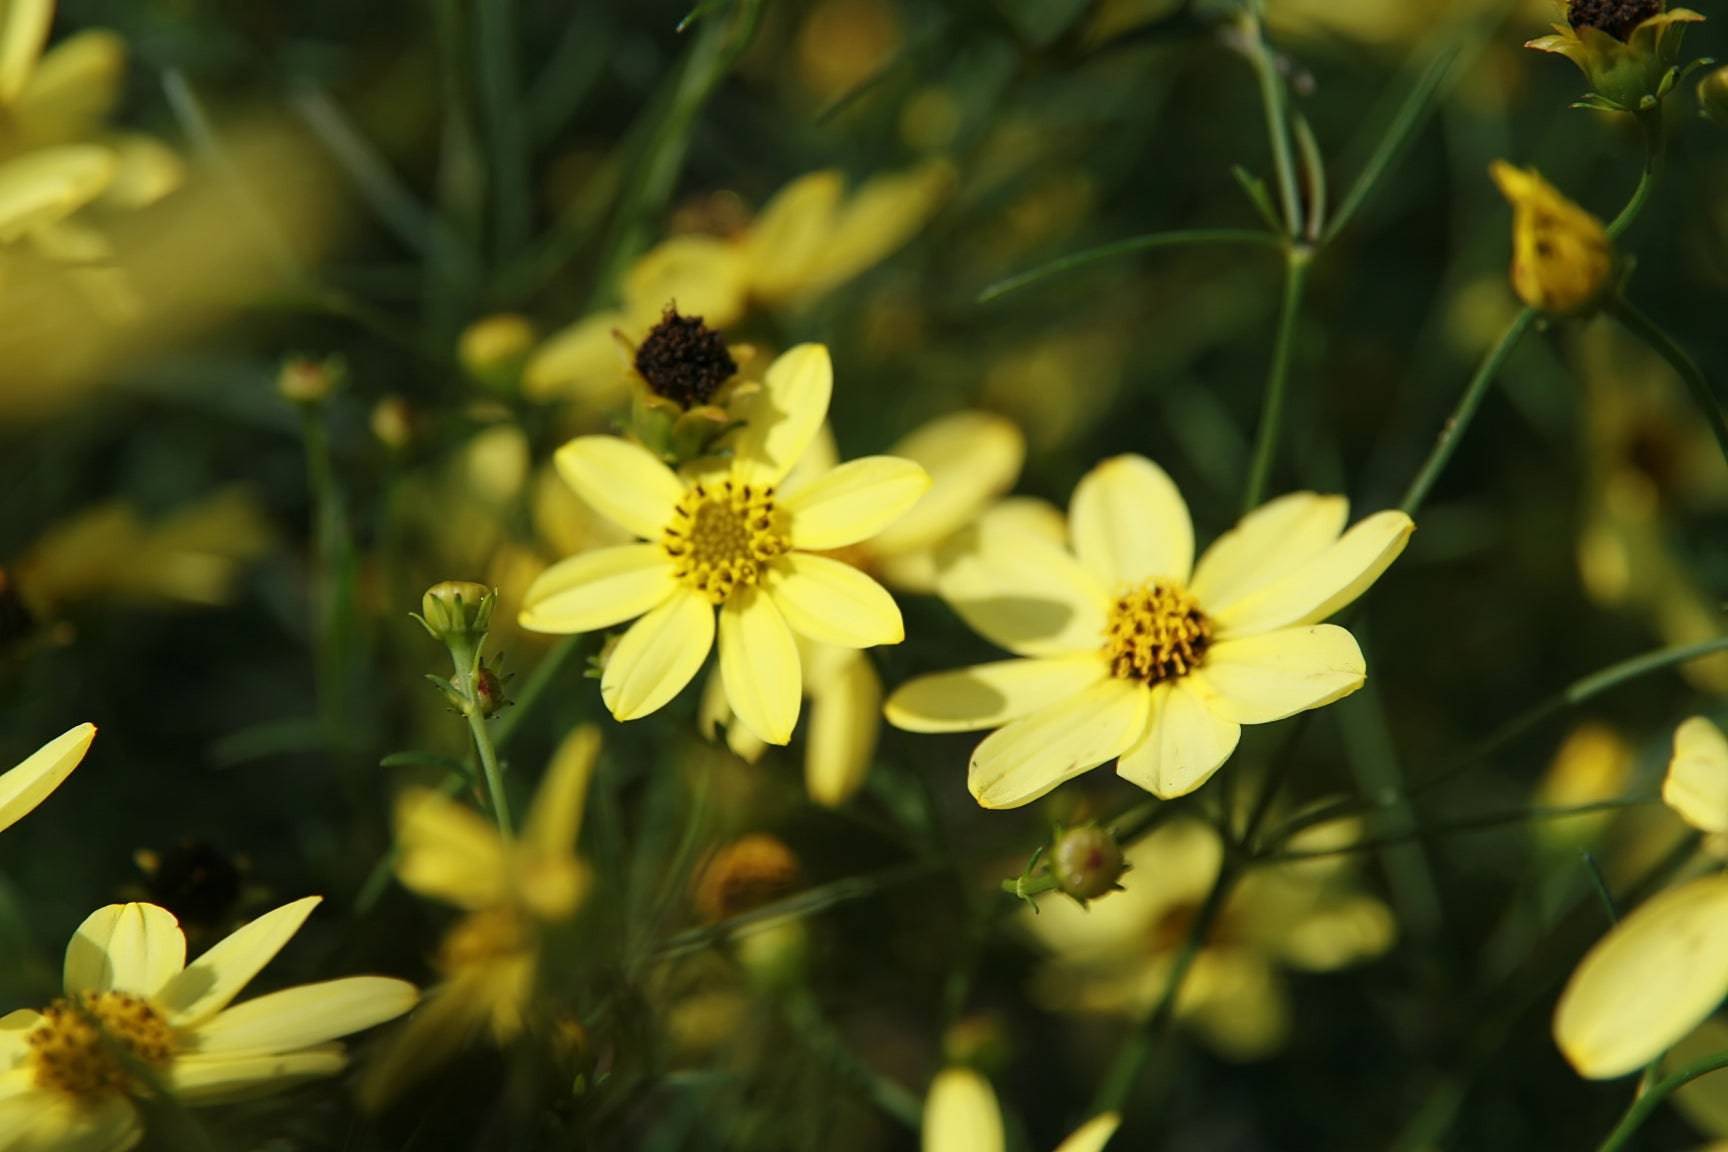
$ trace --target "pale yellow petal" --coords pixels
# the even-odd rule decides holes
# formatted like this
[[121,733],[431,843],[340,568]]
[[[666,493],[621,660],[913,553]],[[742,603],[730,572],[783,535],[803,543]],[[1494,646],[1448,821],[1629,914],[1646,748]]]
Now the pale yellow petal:
[[627,390],[629,355],[615,334],[630,324],[623,312],[602,312],[587,317],[549,336],[529,359],[523,370],[523,393],[531,400],[544,401],[579,393],[587,396],[599,405],[622,399]]
[[0,0],[0,104],[11,104],[23,90],[30,78],[47,40],[55,8],[55,0]]
[[1140,455],[1123,455],[1104,461],[1089,472],[1076,487],[1069,513],[1069,528],[1077,557],[1103,586],[1112,590],[1159,580],[1186,586],[1192,571],[1194,536],[1188,509],[1173,481],[1160,467]]
[[943,597],[972,628],[997,645],[1021,656],[1054,656],[1101,651],[1109,599],[1104,589],[1068,552],[1044,538],[1021,530],[1018,526],[988,515],[977,527],[959,534],[943,550],[938,586]]
[[1076,695],[1109,676],[1108,665],[1095,655],[1060,658],[1008,660],[919,677],[901,686],[890,697],[884,710],[888,720],[898,728],[916,732],[959,732],[996,728],[1034,712],[1053,701]]
[[634,720],[658,710],[679,693],[699,671],[713,644],[715,632],[715,607],[703,596],[681,589],[627,630],[608,658],[601,685],[602,699],[617,720]]
[[982,1075],[968,1068],[943,1069],[933,1080],[925,1103],[922,1127],[922,1152],[1004,1152],[1006,1144],[1000,1109],[995,1093]]
[[628,315],[639,325],[651,325],[659,321],[664,309],[675,306],[680,315],[702,319],[708,327],[719,330],[733,326],[743,314],[747,294],[746,268],[740,246],[727,239],[693,233],[665,240],[636,261],[624,279],[623,289]]
[[362,975],[300,986],[256,998],[229,1008],[194,1031],[195,1052],[200,1054],[233,1053],[263,1054],[309,1048],[373,1027],[409,1012],[418,1000],[418,989],[402,980]]
[[934,160],[910,170],[874,176],[857,189],[833,220],[831,234],[809,274],[805,289],[813,295],[830,291],[886,259],[919,232],[942,204],[954,184],[953,167],[944,160]]
[[901,612],[888,592],[868,575],[841,561],[808,553],[791,553],[774,561],[768,591],[787,624],[810,640],[845,648],[860,648],[899,643],[905,638]]
[[0,1101],[0,1148],[8,1152],[125,1152],[141,1143],[144,1133],[143,1122],[130,1098],[115,1094],[88,1102],[55,1094],[34,1092]]
[[759,485],[776,485],[792,470],[819,431],[827,414],[833,386],[833,370],[827,347],[819,344],[801,344],[780,355],[767,369],[761,389],[742,397],[735,405],[734,416],[745,425],[731,436],[735,467],[745,481]]
[[668,467],[642,446],[613,436],[583,436],[570,441],[556,451],[555,462],[560,475],[587,504],[608,519],[645,540],[658,540],[686,491],[684,485]]
[[836,549],[874,537],[913,507],[930,487],[930,477],[919,464],[892,456],[873,456],[846,462],[801,487],[781,503],[790,516],[790,538],[794,547],[814,551]]
[[594,550],[562,560],[544,571],[527,590],[518,622],[528,631],[563,634],[580,633],[610,627],[648,612],[671,596],[678,586],[669,557],[659,543],[641,543]]
[[821,679],[819,689],[812,690],[805,765],[806,790],[813,802],[828,807],[839,807],[857,793],[865,782],[877,742],[882,692],[880,680],[868,657],[850,651],[841,669]]
[[1291,569],[1308,562],[1338,540],[1348,519],[1348,503],[1343,496],[1324,496],[1301,491],[1274,499],[1246,515],[1235,528],[1218,538],[1199,559],[1189,590],[1205,605],[1216,606],[1237,602],[1274,582]]
[[309,1080],[334,1076],[345,1068],[347,1060],[341,1044],[328,1044],[299,1051],[277,1053],[192,1056],[176,1060],[167,1076],[167,1084],[182,1103],[202,1106],[233,1103],[285,1090]]
[[794,467],[777,487],[781,503],[791,503],[804,486],[814,482],[839,466],[841,462],[838,447],[834,439],[830,424],[824,421]]
[[1400,511],[1380,512],[1356,524],[1337,541],[1303,563],[1294,566],[1271,556],[1268,561],[1279,563],[1282,576],[1260,590],[1227,603],[1201,600],[1204,607],[1229,635],[1249,635],[1306,623],[1317,623],[1354,601],[1367,590],[1402,552],[1415,528],[1409,517]]
[[1060,1144],[1054,1152],[1102,1152],[1120,1125],[1120,1116],[1113,1112],[1106,1112],[1090,1119]]
[[98,730],[93,724],[83,723],[71,729],[39,749],[20,764],[0,776],[0,831],[4,829],[35,808],[64,781],[83,759]]
[[1158,684],[1151,692],[1150,718],[1139,741],[1121,756],[1117,771],[1122,777],[1164,799],[1185,795],[1201,787],[1230,756],[1240,739],[1240,725],[1220,715],[1202,688],[1187,678]]
[[839,172],[827,170],[807,174],[786,185],[762,208],[751,228],[743,251],[752,293],[774,308],[793,301],[807,287],[814,267],[823,259],[833,231],[844,182]]
[[1728,739],[1714,723],[1705,717],[1695,716],[1685,721],[1676,729],[1673,752],[1662,787],[1662,800],[1693,827],[1707,833],[1728,833]]
[[415,892],[470,910],[493,906],[508,898],[508,866],[506,852],[495,828],[474,811],[430,789],[409,789],[396,799],[395,828],[398,851],[396,874],[402,884]]
[[973,795],[984,808],[998,809],[1019,807],[1041,797],[1068,780],[1122,754],[1145,729],[1149,694],[1138,684],[1111,677],[1003,727],[985,739],[971,755],[968,784]]
[[1728,875],[1713,875],[1658,893],[1626,917],[1586,954],[1557,1002],[1553,1033],[1562,1052],[1581,1075],[1594,1079],[1615,1078],[1641,1069],[1709,1016],[1728,993]]
[[927,423],[894,445],[887,454],[915,462],[924,468],[931,478],[930,487],[911,509],[872,539],[872,550],[881,555],[895,555],[934,547],[981,516],[990,503],[1012,487],[1019,474],[1025,455],[1025,440],[1017,425],[1004,417],[981,411],[960,411]]
[[593,725],[582,725],[571,730],[559,744],[537,792],[523,830],[523,844],[547,855],[566,855],[574,851],[582,823],[589,784],[600,751],[600,733]]
[[224,938],[164,985],[155,1000],[176,1027],[192,1027],[223,1010],[293,937],[322,898],[314,895],[288,904],[256,918]]
[[1309,625],[1217,642],[1207,650],[1202,671],[1196,674],[1216,694],[1211,706],[1223,717],[1238,724],[1267,723],[1331,703],[1358,690],[1365,681],[1365,663],[1357,643],[1348,631],[1335,625]]
[[90,915],[75,933],[66,952],[63,977],[64,989],[68,994],[117,990],[151,997],[185,966],[185,940],[175,917],[165,909],[146,903],[111,904]]
[[155,137],[133,133],[109,138],[109,145],[115,155],[117,168],[101,199],[102,207],[123,210],[137,210],[156,203],[180,188],[186,180],[186,163],[171,147]]
[[126,68],[126,46],[120,35],[106,29],[88,29],[61,40],[41,58],[24,89],[19,93],[12,113],[25,136],[35,145],[70,143],[96,135],[111,112],[121,92]]
[[739,721],[760,739],[769,744],[787,745],[796,725],[802,702],[801,664],[793,634],[771,596],[754,587],[737,589],[721,610],[719,632],[720,668],[728,700]]
[[[40,1013],[30,1009],[17,1009],[0,1017],[0,1076],[24,1060],[29,1050],[27,1036],[42,1019]],[[8,1094],[4,1089],[0,1089],[0,1098]]]
[[95,145],[75,144],[37,150],[0,163],[0,242],[10,242],[33,229],[58,221],[97,199],[113,177],[118,161],[109,149]]

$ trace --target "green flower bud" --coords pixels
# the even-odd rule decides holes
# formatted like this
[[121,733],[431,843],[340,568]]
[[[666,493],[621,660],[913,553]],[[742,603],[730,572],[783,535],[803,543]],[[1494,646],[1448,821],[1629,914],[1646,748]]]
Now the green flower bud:
[[486,634],[497,597],[495,590],[471,581],[443,581],[431,587],[423,596],[421,615],[417,617],[433,637],[449,643],[458,643],[471,648],[477,646]]
[[1064,830],[1057,837],[1049,853],[1049,867],[1061,890],[1077,900],[1085,901],[1100,897],[1114,890],[1125,869],[1125,863],[1120,846],[1110,831],[1095,824],[1088,824]]
[[339,356],[320,359],[296,355],[285,360],[278,373],[277,388],[282,397],[296,404],[311,405],[320,403],[329,397],[341,384],[345,376],[345,365]]
[[519,314],[502,313],[485,317],[470,325],[460,336],[458,348],[458,359],[467,374],[478,383],[492,391],[507,394],[516,391],[524,368],[536,342],[536,333],[532,324]]

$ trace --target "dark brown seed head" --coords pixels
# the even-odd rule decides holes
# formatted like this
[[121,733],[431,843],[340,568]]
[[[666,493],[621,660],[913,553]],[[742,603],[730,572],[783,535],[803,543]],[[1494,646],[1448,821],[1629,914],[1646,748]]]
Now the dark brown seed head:
[[708,404],[721,387],[737,373],[737,366],[720,335],[705,325],[701,316],[682,316],[673,305],[668,305],[661,319],[647,335],[636,351],[634,366],[653,392],[685,409]]
[[1621,41],[1626,41],[1639,24],[1662,11],[1662,0],[1571,0],[1568,11],[1569,24],[1575,29],[1590,27],[1596,28]]

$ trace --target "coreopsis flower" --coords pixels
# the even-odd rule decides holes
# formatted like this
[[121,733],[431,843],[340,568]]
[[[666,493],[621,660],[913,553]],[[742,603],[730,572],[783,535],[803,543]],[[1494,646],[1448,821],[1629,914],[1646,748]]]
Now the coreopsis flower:
[[1580,1075],[1592,1079],[1611,1079],[1642,1069],[1704,1022],[1728,995],[1728,875],[1716,873],[1661,891],[1625,917],[1589,950],[1572,975],[1556,1006],[1552,1030],[1559,1048]]
[[800,713],[803,680],[795,635],[841,647],[860,648],[901,642],[904,628],[895,602],[879,584],[855,568],[822,553],[860,544],[893,523],[922,496],[930,481],[922,467],[887,455],[855,460],[788,495],[777,487],[803,455],[827,414],[833,372],[825,347],[803,344],[778,357],[741,413],[743,424],[730,438],[731,458],[677,473],[638,444],[608,436],[578,437],[555,454],[560,473],[587,503],[644,542],[577,555],[549,568],[531,587],[519,622],[530,631],[577,633],[607,628],[639,616],[607,658],[600,692],[617,720],[637,719],[663,707],[694,678],[718,639],[720,675],[731,710],[757,738],[772,744],[788,744]]
[[1527,47],[1565,56],[1582,70],[1593,90],[1583,103],[1608,110],[1634,112],[1653,107],[1675,84],[1681,45],[1686,24],[1704,21],[1702,14],[1687,8],[1669,8],[1665,0],[1566,0],[1564,21],[1554,24],[1554,34],[1528,41]]
[[[1255,869],[1236,887],[1194,961],[1176,1005],[1177,1018],[1221,1055],[1244,1062],[1275,1054],[1287,1038],[1291,1014],[1282,969],[1321,973],[1345,969],[1385,953],[1396,939],[1396,923],[1388,906],[1361,889],[1348,856],[1314,858]],[[1197,820],[1177,817],[1124,850],[1129,869],[1120,877],[1121,889],[1083,906],[1067,899],[1048,899],[1022,916],[1021,924],[1051,953],[1033,982],[1036,998],[1055,1009],[1085,1014],[1139,1016],[1159,1001],[1190,928],[1217,875],[1224,853],[1216,829]],[[1295,851],[1340,847],[1358,834],[1354,821],[1311,827],[1291,841]]]
[[122,1152],[143,1140],[143,1120],[133,1099],[167,1089],[184,1106],[212,1105],[264,1094],[341,1072],[347,1061],[340,1039],[396,1018],[414,1006],[418,991],[405,981],[375,976],[350,977],[290,988],[234,1004],[234,999],[299,929],[321,898],[309,897],[278,908],[240,928],[187,965],[185,938],[172,914],[150,903],[113,904],[90,915],[76,932],[66,952],[62,997],[39,1012],[23,1008],[0,1018],[0,1146],[11,1152],[59,1152],[76,1149]]
[[[923,1152],[1005,1152],[1007,1145],[999,1102],[987,1079],[971,1068],[951,1067],[939,1072],[932,1082],[924,1108],[921,1145]],[[1102,1152],[1121,1122],[1118,1114],[1110,1112],[1094,1116],[1064,1140],[1054,1152]]]
[[1713,836],[1728,834],[1728,740],[1718,726],[1706,717],[1696,716],[1685,720],[1675,731],[1672,754],[1662,786],[1662,800],[1690,826]]
[[807,305],[846,284],[896,251],[919,231],[944,200],[953,181],[951,166],[937,160],[906,171],[873,176],[848,197],[842,174],[828,169],[804,175],[777,192],[749,226],[731,235],[679,235],[662,242],[634,264],[622,282],[622,307],[593,314],[552,335],[528,361],[523,390],[538,400],[582,394],[604,407],[619,398],[626,375],[617,334],[623,334],[623,356],[631,358],[669,306],[686,316],[700,317],[711,330],[728,330],[754,308],[780,312]]
[[93,724],[84,722],[51,741],[15,767],[0,775],[0,831],[9,827],[35,808],[64,781],[83,759],[97,731]]
[[981,806],[1006,809],[1030,803],[1083,772],[1115,759],[1119,775],[1163,798],[1200,788],[1234,751],[1244,724],[1267,723],[1341,699],[1364,684],[1365,662],[1350,632],[1321,622],[1362,595],[1402,551],[1414,526],[1403,512],[1380,512],[1343,531],[1349,510],[1343,497],[1297,492],[1254,510],[1194,563],[1194,538],[1188,510],[1170,477],[1143,456],[1119,456],[1096,466],[1077,486],[1068,513],[1069,550],[1024,525],[1023,517],[985,516],[938,578],[942,595],[976,631],[1017,658],[912,680],[890,696],[885,713],[897,727],[926,733],[996,729],[971,755],[968,787]]
[[[987,412],[963,411],[928,422],[893,445],[886,454],[922,465],[931,478],[930,488],[912,509],[876,536],[833,553],[834,557],[855,566],[897,592],[934,592],[939,549],[1014,484],[1024,458],[1024,438],[1012,422]],[[799,649],[811,714],[805,764],[807,792],[815,802],[832,808],[845,802],[863,786],[877,743],[883,688],[871,660],[858,650],[801,640]],[[725,725],[728,745],[748,762],[757,759],[765,747],[747,728],[732,724],[722,684],[712,676],[704,693],[702,720],[705,732],[712,739],[716,725]],[[831,434],[825,426],[781,489],[789,495],[833,472],[841,463]]]
[[465,915],[446,935],[435,961],[441,977],[410,1021],[382,1048],[361,1082],[361,1100],[372,1109],[382,1108],[408,1084],[439,1066],[483,1031],[501,1046],[522,1033],[538,986],[542,934],[549,928],[569,920],[581,906],[590,884],[589,869],[576,853],[588,786],[599,751],[598,731],[582,726],[562,741],[541,783],[519,839],[507,843],[494,826],[471,809],[432,789],[416,788],[404,792],[396,804],[397,878],[408,889],[459,908]]
[[1591,312],[1610,288],[1614,262],[1613,246],[1601,221],[1559,193],[1536,172],[1496,160],[1491,169],[1492,176],[1513,209],[1513,257],[1510,272],[1513,289],[1524,304],[1548,313],[1565,316]]

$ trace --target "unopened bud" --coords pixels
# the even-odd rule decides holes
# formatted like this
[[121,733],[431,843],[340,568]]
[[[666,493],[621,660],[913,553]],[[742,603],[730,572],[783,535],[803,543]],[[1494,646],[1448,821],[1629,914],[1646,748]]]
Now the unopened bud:
[[523,369],[536,343],[536,330],[527,319],[517,314],[503,313],[485,317],[470,325],[459,339],[458,358],[463,368],[475,381],[496,392],[514,392],[519,382]]
[[400,451],[408,445],[414,434],[414,414],[407,401],[399,395],[393,394],[381,398],[373,408],[370,420],[371,433],[382,446],[393,451]]
[[443,581],[431,587],[423,596],[420,621],[434,637],[447,642],[455,641],[476,646],[487,632],[492,612],[496,602],[496,591],[472,581]]
[[693,885],[692,900],[699,918],[704,922],[712,924],[749,912],[790,892],[798,884],[800,873],[797,858],[786,844],[777,838],[766,834],[750,834],[720,848],[700,870]]
[[278,373],[277,386],[280,395],[293,403],[310,405],[322,402],[340,385],[345,374],[345,368],[341,359],[335,356],[317,359],[297,355],[284,361]]
[[1050,851],[1049,867],[1061,890],[1070,896],[1083,901],[1098,898],[1113,890],[1126,868],[1121,848],[1110,831],[1095,824],[1087,824],[1065,830],[1058,835]]

